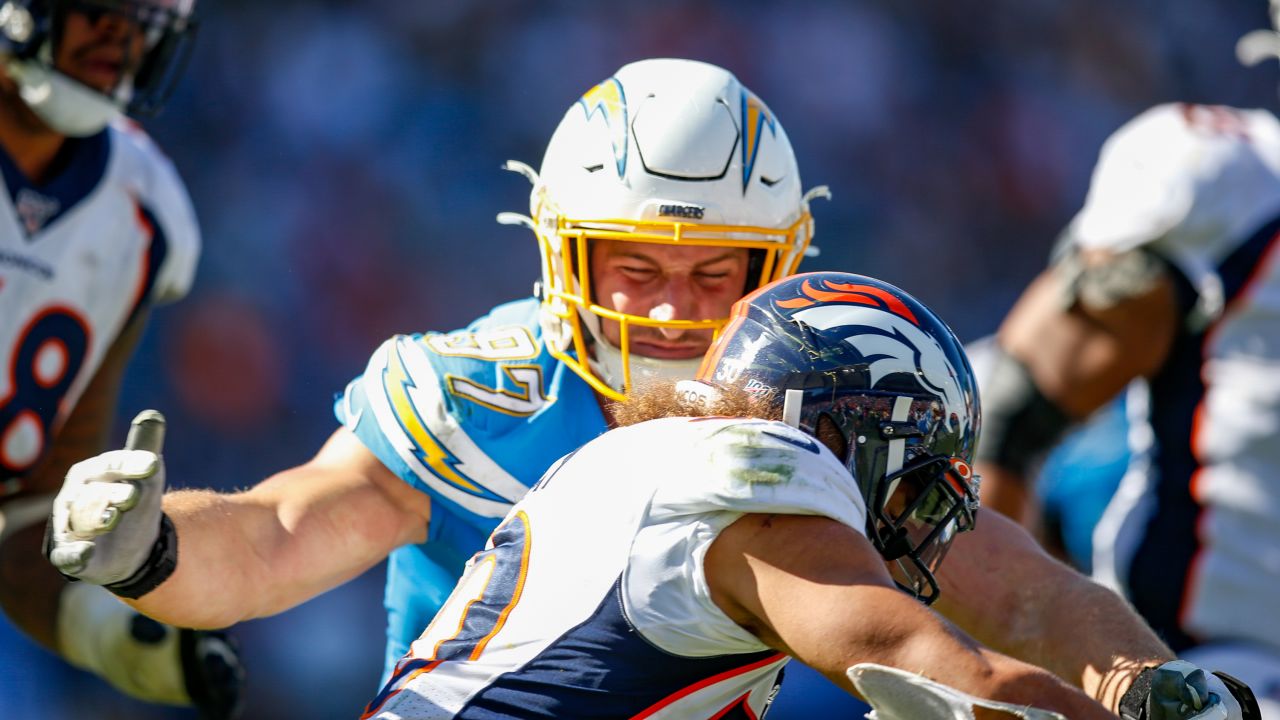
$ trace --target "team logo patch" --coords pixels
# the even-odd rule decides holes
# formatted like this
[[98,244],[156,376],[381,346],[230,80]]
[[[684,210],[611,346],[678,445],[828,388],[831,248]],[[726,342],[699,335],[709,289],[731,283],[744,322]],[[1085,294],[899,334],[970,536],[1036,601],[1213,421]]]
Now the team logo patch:
[[628,124],[626,100],[622,85],[614,78],[610,78],[587,91],[579,101],[589,122],[596,113],[600,113],[609,129],[616,169],[619,177],[624,176],[627,162],[627,140]]
[[31,189],[23,187],[18,193],[15,205],[15,210],[24,228],[28,235],[33,235],[42,230],[49,220],[60,211],[60,203],[57,199],[46,196]]
[[741,96],[741,111],[743,120],[742,143],[743,193],[745,194],[749,186],[757,156],[763,132],[767,128],[771,135],[777,137],[777,124],[772,114],[759,98],[744,90]]

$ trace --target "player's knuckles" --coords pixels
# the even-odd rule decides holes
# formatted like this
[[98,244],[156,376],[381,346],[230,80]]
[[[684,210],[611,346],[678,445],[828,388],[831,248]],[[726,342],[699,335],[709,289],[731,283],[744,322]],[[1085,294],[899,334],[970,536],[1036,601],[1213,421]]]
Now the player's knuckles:
[[123,450],[114,452],[120,453],[116,470],[117,476],[125,479],[138,480],[148,478],[156,475],[161,466],[159,456],[152,452],[144,450]]
[[50,553],[50,561],[56,568],[68,574],[76,575],[86,570],[94,553],[93,543],[85,541],[66,541],[55,544]]

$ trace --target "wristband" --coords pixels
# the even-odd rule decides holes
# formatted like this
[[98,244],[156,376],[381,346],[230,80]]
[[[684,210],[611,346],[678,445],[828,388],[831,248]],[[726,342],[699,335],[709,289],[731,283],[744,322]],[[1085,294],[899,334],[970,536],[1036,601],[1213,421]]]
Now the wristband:
[[117,596],[129,599],[136,599],[153,590],[165,581],[176,569],[178,547],[176,531],[167,514],[162,514],[159,534],[148,557],[133,575],[124,580],[103,586]]

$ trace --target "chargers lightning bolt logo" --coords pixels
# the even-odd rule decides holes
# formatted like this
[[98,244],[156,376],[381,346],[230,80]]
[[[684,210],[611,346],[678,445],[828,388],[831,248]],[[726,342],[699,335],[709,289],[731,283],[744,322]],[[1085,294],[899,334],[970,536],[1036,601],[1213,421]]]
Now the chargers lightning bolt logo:
[[742,161],[743,173],[743,193],[745,194],[750,182],[756,160],[763,131],[767,127],[771,135],[777,137],[777,126],[775,118],[759,98],[744,90],[741,96],[741,110],[743,121]]
[[627,140],[628,124],[626,100],[622,86],[616,78],[610,78],[587,91],[578,102],[582,106],[588,121],[598,112],[602,115],[609,130],[618,177],[624,177],[627,159]]
[[398,348],[389,351],[387,365],[383,373],[384,388],[393,411],[403,431],[413,444],[413,453],[423,465],[431,470],[437,477],[470,494],[489,500],[506,501],[490,491],[476,484],[456,468],[460,461],[439,442],[426,427],[417,412],[414,401],[410,396],[410,388],[417,388],[405,367]]

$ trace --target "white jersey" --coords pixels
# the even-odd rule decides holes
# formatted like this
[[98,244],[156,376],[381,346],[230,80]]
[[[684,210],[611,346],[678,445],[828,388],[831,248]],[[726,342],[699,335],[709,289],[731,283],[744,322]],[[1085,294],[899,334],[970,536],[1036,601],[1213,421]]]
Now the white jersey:
[[43,457],[49,442],[97,370],[116,337],[140,306],[179,299],[189,288],[199,252],[199,236],[190,200],[172,165],[137,126],[123,119],[95,136],[67,141],[60,172],[42,185],[31,184],[4,153],[0,152],[5,194],[0,200],[0,366],[9,370],[0,374],[0,496],[19,489],[19,479]]
[[1069,240],[1084,249],[1148,248],[1180,271],[1187,317],[1165,364],[1144,390],[1136,385],[1130,396],[1132,465],[1095,533],[1095,566],[1099,579],[1124,591],[1143,615],[1178,650],[1212,638],[1262,642],[1280,651],[1280,621],[1273,606],[1280,595],[1280,223],[1280,123],[1271,112],[1191,105],[1163,105],[1143,113],[1105,143],[1085,204],[1069,228]]
[[718,533],[745,513],[777,513],[825,516],[864,532],[865,506],[854,478],[824,446],[800,431],[780,423],[754,420],[669,418],[611,431],[562,460],[515,506],[481,553],[475,555],[448,601],[364,715],[383,719],[511,717],[636,718],[759,718],[766,712],[787,659],[729,619],[712,600],[703,570],[704,556]]

